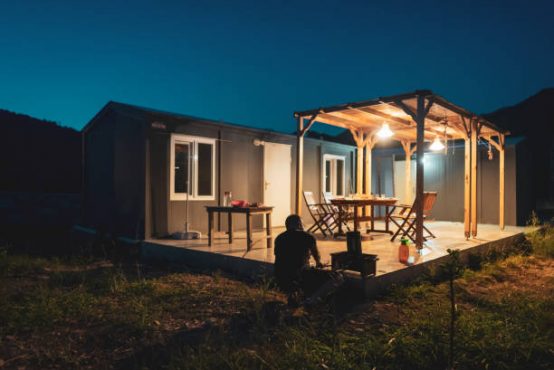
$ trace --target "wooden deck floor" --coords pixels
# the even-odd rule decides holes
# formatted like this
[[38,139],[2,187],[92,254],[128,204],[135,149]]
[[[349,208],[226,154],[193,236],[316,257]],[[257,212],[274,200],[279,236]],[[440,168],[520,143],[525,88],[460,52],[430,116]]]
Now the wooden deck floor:
[[[227,235],[222,232],[216,233],[212,247],[207,246],[207,238],[204,234],[202,239],[193,241],[185,241],[165,239],[146,240],[142,249],[146,257],[173,259],[194,265],[197,261],[200,267],[209,267],[235,270],[239,273],[248,273],[259,268],[271,271],[274,260],[273,248],[266,248],[263,230],[256,230],[253,235],[254,245],[252,251],[246,252],[246,241],[244,232],[236,231],[234,240],[232,244],[228,244]],[[436,221],[425,223],[438,237],[426,243],[426,255],[420,255],[416,252],[415,247],[411,246],[410,254],[415,257],[415,266],[424,265],[447,255],[447,249],[471,250],[478,247],[487,246],[522,234],[525,228],[509,226],[502,230],[496,225],[479,225],[478,237],[466,240],[463,234],[463,223]],[[372,240],[362,241],[363,252],[378,255],[379,260],[377,264],[377,277],[413,267],[398,263],[398,240],[390,243],[390,235],[379,233],[370,234]],[[322,256],[322,263],[330,263],[330,253],[346,250],[346,241],[340,240],[318,238],[318,247]],[[284,230],[278,228],[273,231],[274,237]]]

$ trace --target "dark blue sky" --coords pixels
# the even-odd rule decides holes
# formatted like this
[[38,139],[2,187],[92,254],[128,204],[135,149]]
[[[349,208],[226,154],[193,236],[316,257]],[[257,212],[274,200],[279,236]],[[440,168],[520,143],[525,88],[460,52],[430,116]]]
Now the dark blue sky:
[[554,1],[325,1],[133,1],[103,1],[20,0],[1,2],[0,11],[0,107],[80,128],[110,99],[166,110],[284,131],[294,130],[292,111],[428,88],[473,111],[481,113],[514,103],[554,83]]

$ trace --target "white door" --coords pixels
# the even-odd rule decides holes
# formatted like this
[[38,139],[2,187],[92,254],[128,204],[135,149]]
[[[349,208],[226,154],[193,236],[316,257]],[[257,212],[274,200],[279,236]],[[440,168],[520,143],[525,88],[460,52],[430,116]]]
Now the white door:
[[272,214],[272,226],[283,226],[287,216],[291,214],[291,146],[286,144],[281,144],[265,142],[264,149],[264,205],[270,206],[274,207]]

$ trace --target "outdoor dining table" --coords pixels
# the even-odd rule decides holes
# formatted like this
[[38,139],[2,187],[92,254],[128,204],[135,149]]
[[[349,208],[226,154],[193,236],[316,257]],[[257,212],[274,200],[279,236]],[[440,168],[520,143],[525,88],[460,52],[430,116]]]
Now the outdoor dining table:
[[[381,232],[393,234],[389,229],[390,215],[394,205],[399,201],[395,198],[368,197],[366,198],[336,198],[331,200],[332,204],[341,208],[353,208],[354,210],[353,214],[354,228],[355,230],[359,230],[359,223],[365,221],[370,221],[370,228],[367,229],[367,232]],[[381,206],[385,207],[385,215],[384,219],[385,225],[385,229],[375,229],[375,206]],[[338,232],[338,236],[344,235],[342,228],[344,212],[339,212]],[[359,207],[367,207],[368,205],[371,209],[370,215],[359,216],[358,211]]]
[[273,208],[269,206],[251,207],[216,206],[205,206],[208,213],[208,245],[212,247],[214,220],[214,213],[228,213],[228,240],[230,245],[233,241],[233,224],[232,215],[233,213],[244,214],[246,218],[246,229],[247,251],[250,251],[252,247],[252,239],[251,216],[254,215],[265,215],[266,227],[267,248],[271,248],[272,240],[271,219],[271,215]]

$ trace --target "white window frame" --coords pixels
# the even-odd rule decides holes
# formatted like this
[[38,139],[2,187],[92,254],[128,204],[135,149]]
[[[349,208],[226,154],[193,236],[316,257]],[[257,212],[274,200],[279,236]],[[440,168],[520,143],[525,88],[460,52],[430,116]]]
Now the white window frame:
[[[329,154],[323,154],[322,173],[322,187],[323,191],[327,190],[325,186],[325,180],[327,176],[327,168],[326,163],[329,159],[331,162],[331,192],[334,196],[341,197],[346,196],[346,156],[337,155]],[[336,189],[336,166],[337,160],[343,160],[343,175],[342,184],[343,194],[337,194]]]
[[[191,169],[191,194],[189,194],[188,199],[193,201],[206,200],[206,201],[215,200],[215,187],[216,167],[215,144],[217,139],[195,136],[176,134],[171,134],[170,153],[170,201],[176,201],[187,200],[187,193],[175,193],[175,145],[179,143],[185,143],[190,144],[192,154]],[[212,174],[211,195],[198,195],[198,143],[212,144]]]

